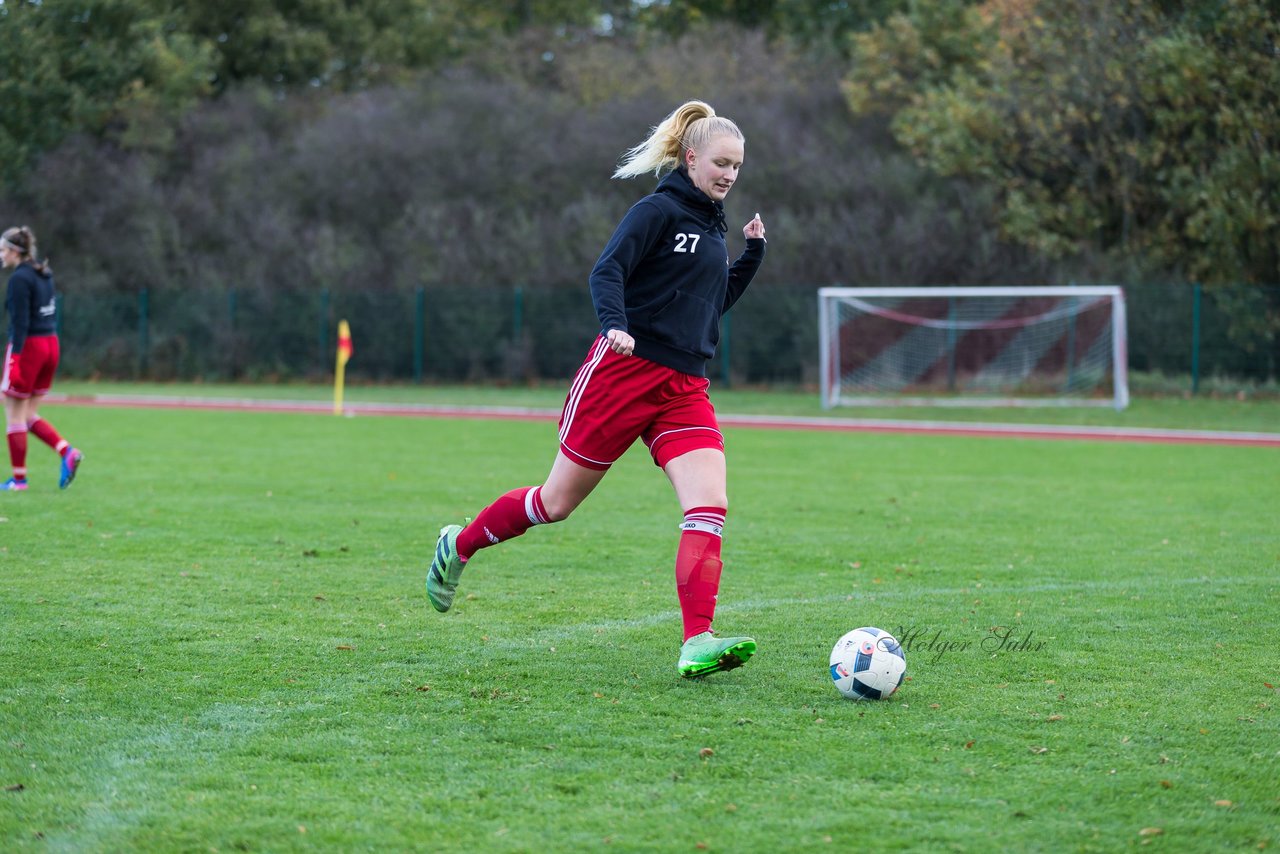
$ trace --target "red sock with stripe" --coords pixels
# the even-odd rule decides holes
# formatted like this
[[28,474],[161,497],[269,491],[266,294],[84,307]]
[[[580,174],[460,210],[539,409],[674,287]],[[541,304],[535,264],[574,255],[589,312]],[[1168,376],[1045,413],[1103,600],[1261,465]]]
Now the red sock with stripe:
[[474,520],[457,536],[457,553],[465,560],[481,549],[519,536],[533,526],[550,522],[540,497],[541,486],[520,488],[506,493],[480,512]]
[[25,425],[7,425],[7,438],[14,479],[23,483],[26,479],[26,459],[28,443],[28,432]]
[[676,584],[682,615],[685,640],[711,629],[722,569],[721,552],[722,533],[727,509],[715,507],[697,507],[686,512],[676,559]]
[[27,422],[29,432],[33,434],[60,455],[64,455],[69,445],[49,422],[37,416]]

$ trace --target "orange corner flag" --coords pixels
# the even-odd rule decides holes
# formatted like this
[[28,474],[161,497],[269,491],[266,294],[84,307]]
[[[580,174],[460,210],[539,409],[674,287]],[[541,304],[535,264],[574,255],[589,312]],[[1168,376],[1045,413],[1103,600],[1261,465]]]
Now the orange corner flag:
[[346,364],[353,354],[352,341],[348,322],[344,319],[339,322],[335,376],[334,407],[335,414],[341,415],[343,411],[343,397],[345,368]]
[[338,334],[337,355],[339,364],[344,365],[349,360],[353,353],[353,348],[349,324],[345,319],[339,322]]

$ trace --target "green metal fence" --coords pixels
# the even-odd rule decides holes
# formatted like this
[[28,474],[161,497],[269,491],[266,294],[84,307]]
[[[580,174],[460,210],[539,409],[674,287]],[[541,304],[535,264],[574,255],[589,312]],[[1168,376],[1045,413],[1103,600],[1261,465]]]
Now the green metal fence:
[[[160,380],[321,379],[333,372],[337,320],[351,322],[355,351],[347,373],[354,380],[433,382],[562,380],[574,373],[598,328],[586,291],[564,288],[456,286],[392,292],[319,290],[247,290],[62,294],[60,315],[63,377]],[[1231,312],[1263,311],[1269,297],[1276,305],[1276,288],[1204,289],[1190,285],[1140,285],[1125,287],[1129,321],[1129,357],[1131,370],[1187,377],[1193,392],[1203,377],[1228,377],[1257,382],[1275,381],[1280,341],[1261,324],[1247,332],[1230,328]],[[757,287],[723,319],[720,353],[708,369],[723,384],[813,384],[818,380],[817,287]]]

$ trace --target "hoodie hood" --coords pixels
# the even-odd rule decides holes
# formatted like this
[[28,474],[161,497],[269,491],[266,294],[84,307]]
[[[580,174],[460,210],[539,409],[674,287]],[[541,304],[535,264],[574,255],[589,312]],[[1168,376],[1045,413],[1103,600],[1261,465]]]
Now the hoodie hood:
[[722,235],[727,233],[728,228],[723,205],[720,201],[713,200],[693,184],[684,166],[680,166],[662,178],[655,192],[669,194],[679,200],[684,207],[699,213],[706,218],[708,231],[714,227]]

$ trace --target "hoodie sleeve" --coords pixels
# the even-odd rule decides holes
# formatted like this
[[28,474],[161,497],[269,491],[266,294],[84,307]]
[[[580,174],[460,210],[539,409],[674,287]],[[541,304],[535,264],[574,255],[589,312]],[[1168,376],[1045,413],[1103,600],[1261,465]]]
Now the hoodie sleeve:
[[10,342],[12,355],[18,355],[22,351],[28,332],[30,316],[31,290],[16,271],[8,280],[6,302],[10,320]]
[[744,251],[730,268],[725,303],[722,311],[727,312],[743,294],[753,279],[764,258],[766,241],[764,238],[749,238]]
[[603,335],[612,329],[629,331],[625,308],[624,289],[634,270],[660,240],[665,228],[665,217],[657,204],[646,198],[635,204],[619,224],[593,268],[589,280],[591,295]]

